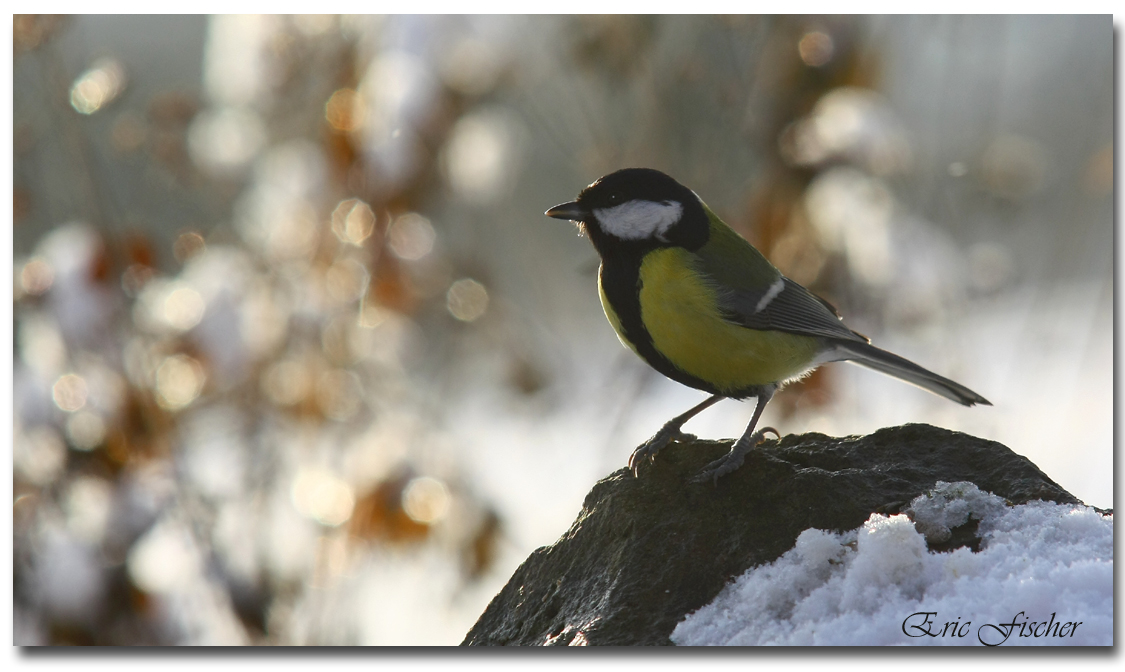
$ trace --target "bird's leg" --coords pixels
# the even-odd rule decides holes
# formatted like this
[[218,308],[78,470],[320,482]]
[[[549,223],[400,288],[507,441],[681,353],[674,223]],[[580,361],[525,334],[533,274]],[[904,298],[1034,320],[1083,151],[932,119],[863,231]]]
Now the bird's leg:
[[656,454],[674,440],[684,442],[694,441],[696,436],[680,431],[683,424],[696,415],[725,397],[716,394],[669,421],[652,437],[634,451],[629,459],[628,466],[637,476],[640,462],[647,458],[650,462],[655,459]]
[[762,440],[767,432],[771,432],[780,438],[779,432],[770,426],[754,431],[758,421],[766,405],[772,397],[775,389],[770,388],[758,394],[755,412],[745,432],[732,446],[729,452],[718,459],[708,464],[705,468],[693,481],[698,482],[711,481],[716,484],[719,478],[738,469],[743,463],[745,455]]

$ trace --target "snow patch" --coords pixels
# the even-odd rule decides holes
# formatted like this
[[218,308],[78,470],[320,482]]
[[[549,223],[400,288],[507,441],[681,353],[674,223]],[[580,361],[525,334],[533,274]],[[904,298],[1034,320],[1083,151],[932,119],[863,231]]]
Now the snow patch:
[[[969,483],[938,483],[932,492],[914,499],[910,507],[914,516],[873,514],[861,528],[840,534],[810,528],[799,535],[794,548],[769,565],[752,568],[728,586],[710,604],[687,616],[672,633],[672,641],[683,645],[1113,645],[1112,515],[1102,515],[1090,507],[1035,501],[1015,507]],[[941,553],[929,551],[925,541],[943,542],[970,519],[978,520],[979,553],[964,547]]]

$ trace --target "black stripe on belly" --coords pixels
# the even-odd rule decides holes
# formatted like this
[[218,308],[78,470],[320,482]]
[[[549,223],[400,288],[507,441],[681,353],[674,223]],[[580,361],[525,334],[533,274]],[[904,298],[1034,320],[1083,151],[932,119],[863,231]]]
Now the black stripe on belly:
[[641,287],[640,270],[643,254],[627,254],[604,258],[600,272],[602,290],[620,322],[626,340],[632,343],[639,355],[650,365],[665,376],[682,384],[714,394],[721,394],[728,397],[741,398],[755,394],[757,389],[733,392],[721,391],[705,381],[679,369],[655,348],[650,334],[642,322],[639,296]]

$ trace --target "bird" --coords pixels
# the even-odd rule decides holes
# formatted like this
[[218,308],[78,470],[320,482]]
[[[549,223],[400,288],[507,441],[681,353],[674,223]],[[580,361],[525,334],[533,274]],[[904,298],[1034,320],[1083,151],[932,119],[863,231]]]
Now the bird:
[[697,438],[681,430],[689,419],[723,399],[756,399],[755,411],[744,433],[723,456],[707,465],[693,480],[713,483],[742,466],[746,454],[770,433],[781,436],[774,427],[755,428],[767,404],[778,390],[828,362],[850,361],[907,382],[966,406],[992,404],[967,387],[871,344],[869,338],[847,327],[834,306],[782,274],[767,258],[716,215],[694,192],[663,172],[649,168],[627,168],[605,175],[582,190],[576,200],[557,205],[544,212],[547,217],[572,221],[591,242],[600,258],[597,288],[605,315],[622,343],[660,373],[681,384],[709,393],[711,397],[670,420],[631,454],[628,465],[636,477],[643,461],[653,462],[660,451],[674,441],[688,444]]

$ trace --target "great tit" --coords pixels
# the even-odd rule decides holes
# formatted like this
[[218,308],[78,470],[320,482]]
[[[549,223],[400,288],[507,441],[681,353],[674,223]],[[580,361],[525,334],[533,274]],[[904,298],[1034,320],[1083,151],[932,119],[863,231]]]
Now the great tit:
[[686,421],[723,398],[756,398],[756,409],[745,432],[724,456],[708,465],[696,480],[716,480],[740,467],[746,453],[768,433],[780,434],[770,426],[754,431],[766,404],[784,384],[801,378],[823,363],[848,360],[903,380],[967,406],[991,403],[966,387],[870,344],[869,339],[845,326],[834,307],[785,276],[756,249],[721,220],[694,192],[658,170],[632,167],[604,176],[582,190],[577,199],[546,210],[548,217],[574,221],[593,244],[601,260],[598,282],[603,310],[622,343],[665,376],[713,395],[670,421],[632,453],[629,464],[635,476],[642,460],[651,460],[672,441],[692,441],[695,437],[680,430]]

